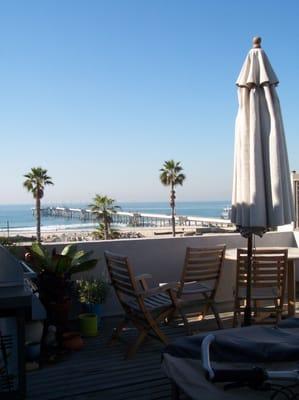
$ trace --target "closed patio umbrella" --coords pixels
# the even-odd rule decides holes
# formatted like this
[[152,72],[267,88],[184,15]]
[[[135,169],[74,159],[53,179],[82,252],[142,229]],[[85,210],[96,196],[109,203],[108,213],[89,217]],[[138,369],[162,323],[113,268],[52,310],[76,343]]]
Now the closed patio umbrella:
[[293,204],[290,175],[283,123],[278,96],[276,90],[279,81],[265,53],[261,48],[261,38],[253,38],[253,48],[249,52],[246,58],[237,81],[239,107],[235,127],[235,147],[231,221],[235,224],[242,235],[248,239],[248,261],[246,301],[244,320],[244,325],[251,325],[251,274],[252,252],[252,239],[254,234],[261,236],[271,228],[291,223],[293,219]]

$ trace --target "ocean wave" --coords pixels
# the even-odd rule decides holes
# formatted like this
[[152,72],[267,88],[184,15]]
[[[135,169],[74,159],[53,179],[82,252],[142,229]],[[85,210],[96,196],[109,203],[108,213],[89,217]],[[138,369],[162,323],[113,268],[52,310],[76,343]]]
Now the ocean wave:
[[[83,231],[86,230],[90,230],[91,228],[95,229],[98,227],[98,223],[86,223],[82,224],[69,224],[65,225],[63,224],[53,225],[49,225],[41,226],[41,232],[53,231],[68,230],[79,230]],[[8,228],[0,228],[0,232],[4,232],[7,233],[8,229],[11,233],[16,232],[32,232],[33,234],[37,231],[35,226],[29,226],[27,227],[14,227],[7,229]],[[128,226],[127,225],[127,224],[120,223],[118,224],[111,224],[111,228],[115,228],[119,227],[119,228]]]
[[[58,225],[51,225],[41,226],[41,231],[43,232],[57,230],[72,230],[77,229],[84,230],[84,229],[88,230],[91,228],[95,228],[99,225],[96,223],[88,223],[86,224],[78,224]],[[36,227],[29,226],[27,227],[17,227],[9,228],[9,232],[31,232],[31,230],[34,234],[36,231]],[[0,232],[7,232],[8,228],[0,228]]]

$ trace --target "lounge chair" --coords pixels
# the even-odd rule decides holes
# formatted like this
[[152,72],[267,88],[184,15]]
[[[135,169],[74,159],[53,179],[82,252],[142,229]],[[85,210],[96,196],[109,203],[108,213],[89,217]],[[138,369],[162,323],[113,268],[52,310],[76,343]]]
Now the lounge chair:
[[[162,369],[171,381],[172,385],[172,399],[177,400],[181,398],[180,394],[184,393],[192,400],[233,400],[246,399],[250,400],[265,399],[293,399],[291,389],[296,385],[295,390],[298,394],[299,376],[298,366],[299,352],[299,319],[292,318],[279,322],[278,327],[262,326],[253,326],[241,328],[234,328],[200,334],[175,340],[164,349],[162,356]],[[223,372],[227,371],[228,378],[222,382],[233,382],[233,384],[215,383],[209,379],[205,367],[206,361],[203,355],[203,343],[209,336],[214,336],[214,341],[210,350],[211,360],[215,369]],[[280,377],[279,387],[275,382],[269,382],[266,386],[262,386],[263,380],[257,380],[248,386],[244,372],[250,368],[253,373],[255,368],[275,371],[276,379]],[[272,395],[276,389],[280,392],[281,397]],[[248,375],[248,381],[252,378]],[[234,378],[231,377],[233,372]]]

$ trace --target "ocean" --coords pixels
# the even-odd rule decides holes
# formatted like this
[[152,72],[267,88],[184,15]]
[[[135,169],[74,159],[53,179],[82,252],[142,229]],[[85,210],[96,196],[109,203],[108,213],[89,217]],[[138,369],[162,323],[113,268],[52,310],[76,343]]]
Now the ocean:
[[[34,230],[36,225],[35,219],[32,213],[33,204],[21,204],[19,205],[0,205],[0,231],[15,230],[13,229],[23,230]],[[184,216],[220,217],[224,208],[230,205],[230,201],[207,201],[203,202],[176,202],[176,214]],[[168,202],[126,202],[118,203],[122,211],[130,211],[143,213],[164,214],[170,214],[171,212]],[[81,228],[93,226],[90,222],[83,222],[76,218],[72,219],[57,217],[42,217],[41,223],[43,230],[52,229],[56,227],[68,229],[69,228]],[[53,206],[76,208],[88,208],[88,204],[68,203],[70,204],[42,204],[42,207]]]

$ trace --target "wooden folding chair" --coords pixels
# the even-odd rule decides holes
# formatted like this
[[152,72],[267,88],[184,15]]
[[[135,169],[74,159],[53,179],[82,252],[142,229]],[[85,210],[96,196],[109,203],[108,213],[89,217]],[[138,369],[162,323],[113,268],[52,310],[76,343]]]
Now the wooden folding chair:
[[[252,312],[255,317],[255,322],[259,322],[258,313],[263,312],[268,314],[275,314],[277,324],[280,321],[283,309],[284,296],[286,284],[286,276],[288,261],[288,249],[258,249],[253,251],[251,277],[251,292]],[[243,249],[237,249],[237,268],[236,275],[235,300],[233,326],[237,326],[240,315],[244,313],[246,302],[247,272],[247,250]],[[264,324],[266,321],[261,320]]]
[[166,344],[169,342],[166,336],[159,327],[160,322],[165,320],[168,316],[173,314],[176,308],[175,295],[172,289],[174,284],[167,284],[160,287],[153,288],[149,288],[147,284],[146,279],[152,276],[145,274],[138,276],[134,276],[132,268],[129,262],[128,257],[105,251],[105,257],[111,281],[117,296],[125,312],[125,316],[113,333],[112,339],[119,339],[122,331],[131,321],[139,332],[136,342],[127,349],[126,358],[133,356],[147,336],[152,336]]
[[207,248],[193,248],[187,247],[186,252],[184,265],[177,293],[177,307],[183,319],[184,324],[189,334],[191,333],[189,327],[188,320],[184,312],[185,306],[193,304],[199,307],[203,308],[202,315],[203,320],[210,307],[214,314],[219,329],[223,328],[222,322],[219,315],[215,302],[215,295],[218,287],[221,269],[223,262],[225,251],[225,245]]

